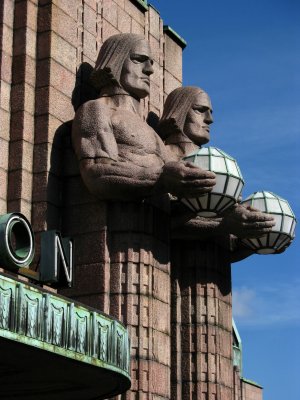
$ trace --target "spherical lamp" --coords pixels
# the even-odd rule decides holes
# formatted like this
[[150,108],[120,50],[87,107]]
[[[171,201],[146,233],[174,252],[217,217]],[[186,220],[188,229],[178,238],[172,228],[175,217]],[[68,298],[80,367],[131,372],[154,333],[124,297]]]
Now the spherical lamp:
[[242,175],[235,159],[230,156],[221,150],[214,147],[203,147],[183,159],[184,161],[191,162],[202,169],[211,171],[216,174],[216,184],[210,193],[194,198],[186,198],[180,199],[184,204],[199,215],[206,217],[212,217],[219,214],[229,207],[235,204],[241,193],[244,183]]
[[281,250],[294,238],[295,234],[296,218],[289,204],[286,200],[271,192],[266,191],[254,192],[241,203],[245,206],[251,206],[263,212],[265,212],[273,216],[276,223],[271,232],[266,234],[259,238],[243,239],[242,242],[257,253],[262,254],[271,254]]

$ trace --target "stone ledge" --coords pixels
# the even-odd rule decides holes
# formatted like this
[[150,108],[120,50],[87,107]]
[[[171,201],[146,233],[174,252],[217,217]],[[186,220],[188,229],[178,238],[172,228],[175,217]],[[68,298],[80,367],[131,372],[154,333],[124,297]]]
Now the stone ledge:
[[242,382],[252,386],[254,386],[260,389],[263,389],[263,386],[259,385],[259,384],[251,380],[247,379],[243,377],[241,379]]
[[134,3],[135,4],[144,11],[148,11],[148,9],[147,0],[131,0],[133,4]]
[[174,30],[169,26],[168,25],[164,25],[163,28],[164,33],[165,33],[170,37],[183,49],[187,46],[187,42]]

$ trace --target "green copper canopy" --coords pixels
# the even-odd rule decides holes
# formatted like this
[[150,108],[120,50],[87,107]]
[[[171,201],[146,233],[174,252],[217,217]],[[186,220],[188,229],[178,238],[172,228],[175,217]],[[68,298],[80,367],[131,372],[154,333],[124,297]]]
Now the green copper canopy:
[[125,391],[130,388],[129,363],[129,341],[127,329],[118,321],[85,306],[30,284],[0,274],[0,342],[2,381],[0,389],[0,398],[7,398],[22,399],[26,392],[29,399],[48,400],[63,398],[75,400],[112,397]]

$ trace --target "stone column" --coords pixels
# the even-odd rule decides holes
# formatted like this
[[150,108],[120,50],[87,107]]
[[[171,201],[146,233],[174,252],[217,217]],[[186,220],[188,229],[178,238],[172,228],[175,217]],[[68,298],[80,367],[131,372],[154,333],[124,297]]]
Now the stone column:
[[75,240],[75,251],[76,267],[74,288],[65,290],[63,294],[101,310],[123,322],[128,329],[131,342],[131,372],[132,386],[130,391],[123,395],[124,399],[170,399],[170,294],[169,211],[164,207],[146,202],[103,202],[95,201],[85,188],[79,176],[70,180],[67,186],[69,201],[74,203],[64,213],[64,234],[71,234]]
[[163,210],[148,203],[117,203],[109,204],[108,236],[110,263],[110,314],[121,320],[128,328],[131,341],[131,367],[132,389],[125,395],[126,399],[170,399],[170,275],[169,252],[169,215]]
[[174,240],[171,247],[172,255],[171,259],[172,313],[171,321],[172,331],[172,350],[171,354],[172,376],[172,399],[181,400],[193,399],[210,400],[233,400],[232,351],[232,324],[231,301],[231,271],[228,254],[214,243],[198,241],[180,241]]

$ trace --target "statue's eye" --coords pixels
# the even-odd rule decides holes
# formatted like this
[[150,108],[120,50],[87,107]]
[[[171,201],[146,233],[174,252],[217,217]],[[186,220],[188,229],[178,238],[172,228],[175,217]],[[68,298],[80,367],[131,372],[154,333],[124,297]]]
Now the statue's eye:
[[132,55],[130,56],[132,57],[130,57],[132,61],[138,63],[142,63],[148,60],[150,58],[144,55],[134,54]]
[[203,106],[194,106],[193,109],[196,113],[201,114],[205,112],[207,109],[208,111],[208,108]]

